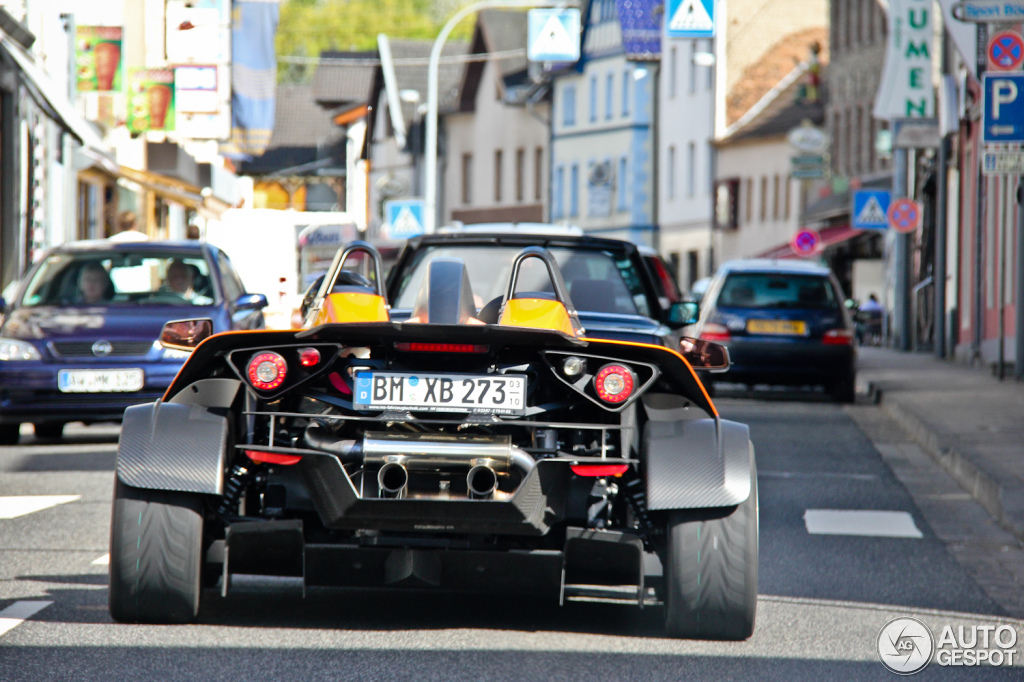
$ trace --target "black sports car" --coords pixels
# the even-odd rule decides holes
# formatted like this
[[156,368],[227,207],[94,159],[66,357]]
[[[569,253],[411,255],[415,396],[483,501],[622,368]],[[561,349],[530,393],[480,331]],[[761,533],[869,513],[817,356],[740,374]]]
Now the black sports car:
[[[197,618],[204,585],[229,590],[235,573],[301,577],[306,585],[520,591],[564,599],[604,591],[640,605],[661,601],[669,635],[732,639],[751,636],[757,597],[758,511],[754,453],[746,426],[721,419],[681,349],[696,365],[725,366],[728,358],[718,346],[686,339],[682,347],[587,336],[553,249],[531,246],[514,250],[496,302],[475,297],[465,259],[434,253],[410,288],[408,312],[392,310],[385,295],[378,256],[370,245],[354,242],[341,250],[308,305],[306,329],[294,331],[229,332],[211,336],[204,320],[180,320],[165,327],[164,343],[195,350],[162,400],[126,410],[119,448],[111,540],[110,609],[115,619],[128,622],[186,622]],[[661,559],[663,577],[648,584],[644,558],[653,552]],[[690,303],[674,310],[680,324],[695,322],[697,308]],[[372,267],[360,275],[348,269],[357,254]]]

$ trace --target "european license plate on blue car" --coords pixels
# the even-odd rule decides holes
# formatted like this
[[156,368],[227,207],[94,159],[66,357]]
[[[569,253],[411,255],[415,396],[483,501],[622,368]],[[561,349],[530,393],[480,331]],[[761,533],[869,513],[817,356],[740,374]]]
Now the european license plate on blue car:
[[356,374],[353,404],[356,409],[381,410],[402,410],[444,412],[462,412],[496,414],[524,414],[526,399],[526,378],[522,376],[466,375],[378,372],[361,372]]
[[58,375],[58,387],[60,391],[68,393],[97,393],[120,392],[133,392],[141,390],[144,384],[144,373],[142,369],[134,368],[118,370],[59,370]]

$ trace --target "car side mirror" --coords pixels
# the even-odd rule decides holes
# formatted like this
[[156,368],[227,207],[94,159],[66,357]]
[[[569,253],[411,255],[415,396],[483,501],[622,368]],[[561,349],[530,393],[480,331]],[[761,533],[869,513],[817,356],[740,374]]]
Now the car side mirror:
[[258,310],[267,307],[268,303],[266,296],[263,294],[249,294],[247,293],[240,296],[235,303],[237,309],[242,310]]
[[682,337],[680,344],[680,352],[694,370],[707,371],[713,373],[719,373],[727,371],[731,365],[731,361],[728,349],[722,345],[704,340],[690,337]]
[[673,303],[669,309],[668,324],[673,327],[677,328],[693,324],[697,322],[699,318],[699,304],[689,301]]
[[170,321],[163,326],[160,337],[161,346],[176,350],[191,351],[213,333],[213,324],[211,319],[182,320]]
[[5,299],[1,296],[0,297],[0,315],[1,315],[6,312],[7,303]]

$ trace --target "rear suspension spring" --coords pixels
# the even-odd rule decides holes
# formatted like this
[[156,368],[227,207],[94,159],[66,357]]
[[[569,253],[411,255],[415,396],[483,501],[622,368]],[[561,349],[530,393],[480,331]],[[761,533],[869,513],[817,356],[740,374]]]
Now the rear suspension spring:
[[248,468],[240,464],[234,464],[231,469],[224,487],[224,494],[219,508],[218,513],[222,515],[227,515],[237,510],[239,501],[243,492],[250,482],[255,472],[252,468]]

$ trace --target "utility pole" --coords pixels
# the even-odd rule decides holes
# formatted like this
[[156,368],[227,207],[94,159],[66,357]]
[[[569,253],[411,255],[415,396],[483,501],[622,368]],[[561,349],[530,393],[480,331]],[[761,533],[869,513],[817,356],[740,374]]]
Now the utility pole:
[[468,15],[484,9],[497,8],[525,8],[554,6],[561,7],[578,7],[578,2],[573,1],[557,2],[541,0],[481,0],[465,7],[452,16],[441,30],[434,42],[430,55],[428,67],[428,90],[425,153],[424,212],[424,227],[427,234],[435,232],[437,224],[438,192],[437,185],[437,167],[439,66],[442,49],[448,37],[457,24]]

